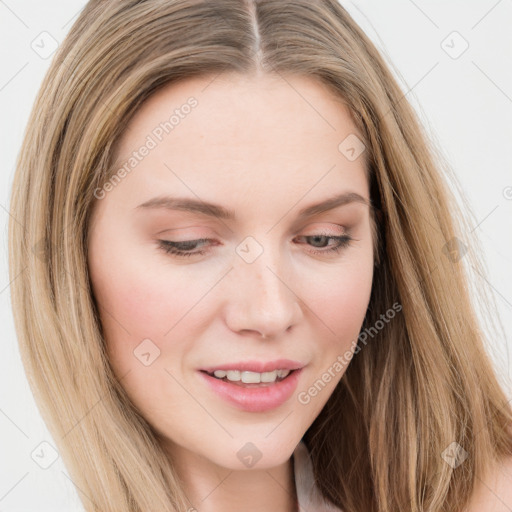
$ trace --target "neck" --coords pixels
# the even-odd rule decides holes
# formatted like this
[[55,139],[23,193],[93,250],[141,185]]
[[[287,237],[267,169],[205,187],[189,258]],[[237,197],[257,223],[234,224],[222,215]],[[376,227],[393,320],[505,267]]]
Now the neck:
[[185,493],[195,509],[202,512],[237,512],[242,509],[246,512],[266,512],[270,510],[277,512],[298,512],[292,457],[280,465],[272,468],[262,469],[232,470],[219,466],[211,461],[195,453],[173,444],[172,449],[172,458],[184,487]]

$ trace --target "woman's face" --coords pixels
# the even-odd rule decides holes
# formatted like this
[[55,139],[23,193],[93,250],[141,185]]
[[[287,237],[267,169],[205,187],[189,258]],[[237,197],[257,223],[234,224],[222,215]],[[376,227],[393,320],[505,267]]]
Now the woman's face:
[[[90,226],[88,259],[94,294],[98,303],[110,362],[124,389],[144,417],[162,437],[166,449],[176,457],[194,456],[229,469],[270,468],[287,460],[328,399],[343,374],[355,346],[369,301],[373,274],[373,262],[368,185],[364,169],[365,152],[348,110],[322,85],[311,78],[263,76],[249,78],[226,73],[215,78],[194,78],[163,88],[147,100],[128,125],[117,148],[116,177],[95,192],[97,199]],[[349,192],[348,200],[314,207]],[[173,247],[185,254],[172,254]],[[205,373],[218,370],[217,377]]]

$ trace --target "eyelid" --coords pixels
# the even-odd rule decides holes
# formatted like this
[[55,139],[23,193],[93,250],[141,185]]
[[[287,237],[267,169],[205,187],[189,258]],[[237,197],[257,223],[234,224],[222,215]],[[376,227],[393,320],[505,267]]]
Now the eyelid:
[[[321,233],[326,236],[338,236],[351,234],[349,225],[343,225],[331,222],[317,222],[310,222],[297,229],[293,232],[300,232],[293,235],[296,236],[310,236],[317,235]],[[187,232],[184,240],[175,239],[167,241],[175,243],[201,241],[208,241],[212,242],[221,236],[214,232],[212,236],[208,235],[197,235]],[[181,228],[174,228],[162,230],[156,233],[155,236],[177,231],[199,228],[202,226],[189,226]],[[307,231],[307,234],[303,234],[302,231]],[[326,224],[330,225],[330,227],[326,228]],[[310,234],[308,233],[314,231]]]
[[321,229],[319,230],[326,229],[326,228],[325,225],[330,225],[327,229],[334,228],[346,229],[346,226],[341,225],[336,223],[318,222],[313,222],[315,223],[310,223],[306,225],[303,229],[307,228],[308,229]]
[[[163,235],[167,233],[172,233],[183,230],[193,230],[196,229],[204,230],[205,226],[204,225],[202,226],[188,226],[176,228],[167,228],[154,233],[154,236],[159,236]],[[187,235],[189,232],[187,231]],[[194,236],[196,235],[191,235]]]
[[[313,234],[320,232],[334,236],[349,234],[350,230],[349,225],[342,225],[334,223],[318,222],[310,223],[297,230],[302,234],[303,231],[309,232],[313,230]],[[327,223],[330,227],[325,227]]]

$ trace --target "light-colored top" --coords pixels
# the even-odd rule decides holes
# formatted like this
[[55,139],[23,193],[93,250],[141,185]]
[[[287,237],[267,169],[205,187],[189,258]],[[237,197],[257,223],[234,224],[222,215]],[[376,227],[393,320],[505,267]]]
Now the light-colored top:
[[299,508],[299,512],[342,512],[340,509],[329,503],[322,497],[318,488],[315,483],[312,462],[308,449],[304,442],[300,441],[293,453],[293,463],[296,489]]

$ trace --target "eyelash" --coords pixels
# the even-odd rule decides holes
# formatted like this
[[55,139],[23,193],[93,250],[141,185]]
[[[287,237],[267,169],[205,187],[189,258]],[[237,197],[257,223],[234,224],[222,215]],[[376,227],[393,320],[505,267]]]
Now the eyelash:
[[[160,248],[166,253],[179,257],[189,257],[195,255],[204,255],[208,250],[201,250],[193,252],[180,250],[176,247],[182,247],[188,244],[192,244],[192,245],[211,241],[211,239],[205,238],[184,241],[182,242],[174,242],[166,240],[158,240]],[[337,236],[333,236],[326,233],[319,233],[314,235],[302,235],[305,239],[312,238],[325,237],[333,240],[337,240],[338,244],[326,250],[313,250],[312,253],[318,255],[325,254],[338,253],[342,249],[346,248],[354,239],[347,235]]]

